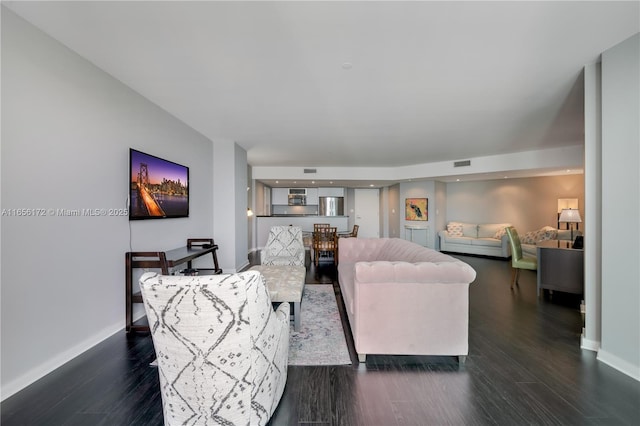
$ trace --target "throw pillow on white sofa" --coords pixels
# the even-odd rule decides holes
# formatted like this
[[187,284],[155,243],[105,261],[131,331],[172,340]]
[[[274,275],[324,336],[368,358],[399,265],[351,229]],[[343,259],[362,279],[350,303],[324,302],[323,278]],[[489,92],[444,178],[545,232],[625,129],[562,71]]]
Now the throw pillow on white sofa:
[[461,237],[463,236],[462,225],[461,223],[455,222],[451,222],[447,224],[447,230],[448,234],[452,237]]
[[[508,223],[496,224],[482,224],[478,225],[478,238],[494,238],[499,239],[507,232],[503,229],[508,226],[512,226]],[[496,236],[499,232],[503,234],[499,236]]]
[[527,232],[521,239],[522,244],[530,244],[534,245],[541,241],[549,240],[553,240],[557,238],[557,230],[549,226],[545,226],[537,230]]

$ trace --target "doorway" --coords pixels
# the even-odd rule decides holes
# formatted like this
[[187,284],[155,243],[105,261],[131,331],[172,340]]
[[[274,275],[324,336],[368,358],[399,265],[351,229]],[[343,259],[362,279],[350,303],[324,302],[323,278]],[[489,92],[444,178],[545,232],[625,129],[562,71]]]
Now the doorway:
[[379,189],[355,189],[354,203],[355,217],[355,224],[359,226],[358,237],[367,238],[378,238],[380,235],[380,224],[379,213],[380,209],[379,200]]

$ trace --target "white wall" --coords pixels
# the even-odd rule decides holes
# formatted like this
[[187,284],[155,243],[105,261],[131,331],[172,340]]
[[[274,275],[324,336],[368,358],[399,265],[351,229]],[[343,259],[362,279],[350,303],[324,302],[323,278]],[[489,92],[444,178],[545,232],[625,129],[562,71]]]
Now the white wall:
[[[512,223],[521,235],[525,232],[538,229],[545,225],[557,227],[557,198],[578,198],[581,215],[584,223],[588,220],[584,213],[584,175],[567,175],[558,176],[509,179],[471,182],[447,183],[446,222],[453,221],[480,223]],[[582,223],[580,229],[585,227]]]
[[640,380],[640,260],[638,245],[640,238],[640,174],[638,165],[640,160],[640,99],[640,33],[604,52],[602,56],[602,297],[602,345],[597,358]]
[[128,149],[132,147],[190,167],[190,218],[128,222],[128,217],[53,217],[2,217],[1,323],[2,399],[6,397],[112,334],[125,331],[124,256],[128,250],[166,250],[185,244],[187,237],[213,235],[212,145],[210,141],[2,7],[2,120],[1,173],[3,209],[34,208],[52,209],[125,208],[128,192]]
[[249,248],[248,250],[249,220],[247,216],[248,198],[247,189],[248,185],[247,166],[247,154],[245,150],[234,142],[234,173],[235,177],[234,194],[234,213],[234,221],[226,224],[235,229],[235,259],[234,261],[235,271],[241,270],[249,265],[248,256]]
[[215,140],[213,152],[214,186],[212,190],[215,194],[213,202],[214,220],[214,238],[219,247],[218,258],[221,267],[226,274],[236,272],[248,265],[248,228],[249,224],[246,213],[247,205],[247,173],[246,152],[233,141],[225,140]]
[[447,210],[446,206],[447,194],[447,188],[446,183],[440,182],[435,182],[435,202],[433,210],[434,226],[434,234],[435,242],[434,248],[439,251],[440,247],[440,242],[437,233],[440,230],[446,228],[446,216]]
[[400,197],[400,184],[396,184],[388,187],[388,202],[389,216],[388,220],[389,224],[389,228],[388,237],[396,238],[400,238],[400,225],[401,217],[404,218],[401,206]]
[[[436,194],[435,181],[419,181],[417,182],[404,182],[400,184],[400,209],[399,213],[400,231],[400,238],[411,239],[415,242],[422,245],[424,240],[426,240],[426,246],[434,249],[437,232],[435,228],[434,212],[436,208]],[[405,204],[406,198],[427,198],[427,221],[407,221],[405,218]],[[418,230],[408,231],[404,226],[420,227],[424,227],[428,228],[427,232]]]
[[602,243],[601,239],[602,231],[602,170],[601,95],[601,63],[586,64],[584,71],[585,104],[585,213],[590,219],[585,225],[585,235],[597,236],[585,244],[584,257],[584,264],[585,292],[584,296],[585,314],[584,327],[581,339],[581,348],[595,351],[599,350],[601,339],[601,303],[602,289],[601,285]]

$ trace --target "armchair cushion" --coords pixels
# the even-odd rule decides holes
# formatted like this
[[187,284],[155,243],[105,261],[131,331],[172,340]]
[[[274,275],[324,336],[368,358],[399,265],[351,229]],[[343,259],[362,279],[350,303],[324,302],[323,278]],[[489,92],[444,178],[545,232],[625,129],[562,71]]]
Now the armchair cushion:
[[274,313],[263,276],[255,270],[237,274],[200,276],[163,276],[148,272],[140,278],[140,286],[157,356],[165,425],[199,424],[265,425],[277,406],[284,390],[287,374],[289,331],[289,305],[283,302]]
[[302,237],[302,231],[300,227],[294,226],[272,226],[266,245],[261,251],[261,263],[265,265],[276,265],[305,266],[305,249]]

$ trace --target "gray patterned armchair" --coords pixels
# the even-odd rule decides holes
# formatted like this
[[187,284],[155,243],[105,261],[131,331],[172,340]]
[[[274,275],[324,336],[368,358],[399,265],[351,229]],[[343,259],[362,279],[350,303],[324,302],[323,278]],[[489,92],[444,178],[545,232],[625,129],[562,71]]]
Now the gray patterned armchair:
[[261,264],[266,265],[305,266],[305,248],[303,243],[302,232],[301,228],[296,226],[271,226],[270,233],[266,245],[261,251]]
[[285,301],[274,311],[262,276],[257,270],[227,275],[191,276],[167,276],[146,272],[139,280],[157,358],[165,425],[265,425],[277,407],[285,387],[287,375],[289,336],[289,306]]

